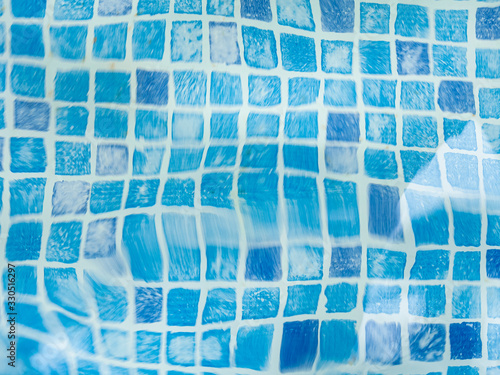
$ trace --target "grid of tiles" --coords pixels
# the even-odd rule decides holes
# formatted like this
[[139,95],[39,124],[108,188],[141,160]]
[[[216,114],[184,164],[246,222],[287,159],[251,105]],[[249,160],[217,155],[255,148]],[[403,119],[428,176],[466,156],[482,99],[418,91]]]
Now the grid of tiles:
[[500,351],[500,248],[500,129],[500,5],[491,2],[453,1],[392,3],[339,0],[4,0],[0,22],[0,63],[2,179],[1,254],[4,266],[3,287],[7,289],[6,262],[16,264],[19,373],[88,374],[236,374],[310,372],[437,374],[499,374]]

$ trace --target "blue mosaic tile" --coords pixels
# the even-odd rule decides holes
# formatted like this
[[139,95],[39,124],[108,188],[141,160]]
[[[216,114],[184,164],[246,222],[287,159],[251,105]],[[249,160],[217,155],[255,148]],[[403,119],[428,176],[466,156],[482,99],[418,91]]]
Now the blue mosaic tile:
[[[0,2],[0,234],[4,240],[0,303],[8,317],[13,264],[15,268],[16,307],[16,373],[182,375],[310,373],[500,375],[500,286],[500,190],[499,186],[500,120],[498,1],[391,3],[350,0],[13,0]],[[0,373],[11,373],[8,361],[0,362]],[[54,337],[68,346],[54,345]]]

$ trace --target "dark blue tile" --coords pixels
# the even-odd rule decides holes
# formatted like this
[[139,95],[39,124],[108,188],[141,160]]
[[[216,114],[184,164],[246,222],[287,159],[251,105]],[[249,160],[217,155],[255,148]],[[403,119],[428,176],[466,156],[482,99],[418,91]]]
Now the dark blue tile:
[[358,358],[358,336],[355,324],[355,321],[345,320],[330,320],[321,322],[320,339],[320,359],[318,363],[318,368],[328,367],[332,363],[355,363]]
[[[14,112],[15,128],[19,129],[39,131],[47,131],[49,127],[50,115],[50,105],[45,102],[22,101],[16,99],[14,102]],[[76,118],[72,120],[76,123],[78,119]]]
[[440,84],[438,94],[438,104],[442,111],[457,113],[471,113],[475,115],[476,111],[473,90],[473,86],[472,82],[452,81],[442,81]]
[[495,40],[500,39],[500,24],[496,21],[500,15],[500,7],[486,7],[484,8],[478,8],[476,14],[476,38],[484,40]]
[[348,33],[353,31],[354,27],[354,20],[355,16],[354,11],[355,5],[353,0],[320,0],[322,30],[327,32]]
[[482,343],[480,335],[481,328],[481,324],[477,322],[462,323],[454,323],[450,324],[450,330],[449,334],[450,338],[450,355],[452,360],[457,360],[455,359],[464,360],[473,359],[482,357]]
[[123,0],[119,1],[111,0],[99,0],[98,13],[99,16],[117,16],[126,15],[130,13],[132,8],[132,0]]
[[136,99],[137,103],[159,105],[166,105],[168,102],[168,88],[169,74],[166,72],[139,70],[136,71],[137,83],[137,94]]
[[360,133],[359,122],[359,114],[351,113],[329,113],[327,121],[327,140],[341,141],[352,142],[359,142]]
[[500,278],[500,250],[492,249],[488,250],[487,249],[486,258],[486,269],[487,277],[492,278]]
[[318,346],[318,332],[319,324],[318,320],[303,320],[305,321],[287,322],[283,323],[283,333],[280,352],[280,371],[284,373],[296,371],[307,371],[312,369],[317,354]]
[[203,148],[172,148],[171,151],[169,166],[168,172],[172,173],[181,172],[185,172],[197,170],[200,166],[203,154]]
[[268,248],[261,248],[249,249],[246,262],[245,280],[263,281],[277,281],[282,279],[281,257],[281,248],[275,247],[270,247]]
[[269,0],[241,0],[240,10],[241,12],[241,17],[251,19],[269,22],[272,20],[272,13],[270,4]]

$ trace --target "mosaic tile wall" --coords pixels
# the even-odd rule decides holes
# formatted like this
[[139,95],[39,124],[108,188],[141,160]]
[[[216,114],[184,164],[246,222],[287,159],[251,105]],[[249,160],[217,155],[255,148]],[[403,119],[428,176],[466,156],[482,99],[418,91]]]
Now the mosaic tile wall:
[[[2,212],[0,217],[1,313],[1,374],[206,374],[405,374],[500,375],[500,112],[500,4],[496,1],[472,1],[224,0],[3,0],[0,22],[0,136]],[[16,312],[16,368],[9,367],[8,319]],[[10,264],[15,265],[16,305],[9,305]]]

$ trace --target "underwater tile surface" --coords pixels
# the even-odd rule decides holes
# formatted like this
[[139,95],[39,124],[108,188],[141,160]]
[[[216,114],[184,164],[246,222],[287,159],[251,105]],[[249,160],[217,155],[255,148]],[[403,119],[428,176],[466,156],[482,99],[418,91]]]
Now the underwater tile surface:
[[496,0],[433,1],[337,0],[0,0],[0,306],[0,374],[148,375],[357,374],[500,375],[500,2]]

